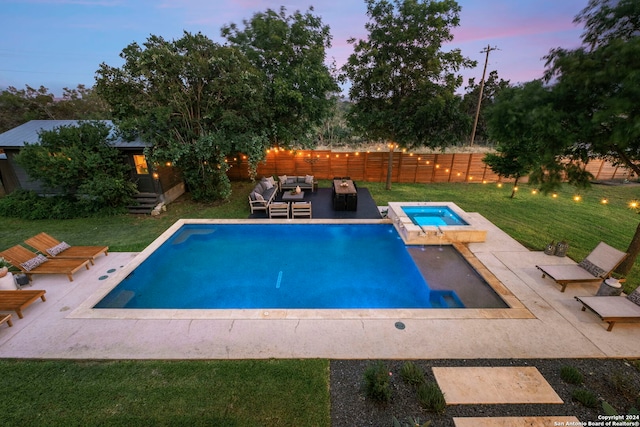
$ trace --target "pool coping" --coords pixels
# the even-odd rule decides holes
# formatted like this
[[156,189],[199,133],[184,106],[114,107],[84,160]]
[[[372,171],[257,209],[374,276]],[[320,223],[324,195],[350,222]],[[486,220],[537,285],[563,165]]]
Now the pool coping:
[[254,219],[246,220],[228,219],[179,219],[128,263],[103,282],[94,293],[66,317],[76,319],[216,319],[223,320],[246,319],[392,319],[402,318],[423,319],[531,319],[536,318],[525,306],[464,244],[453,242],[454,246],[509,307],[505,308],[467,308],[445,309],[436,308],[422,309],[245,309],[126,309],[92,308],[159,247],[170,238],[184,225],[191,224],[368,224],[392,224],[391,219],[370,220],[342,219],[338,220],[326,219]]

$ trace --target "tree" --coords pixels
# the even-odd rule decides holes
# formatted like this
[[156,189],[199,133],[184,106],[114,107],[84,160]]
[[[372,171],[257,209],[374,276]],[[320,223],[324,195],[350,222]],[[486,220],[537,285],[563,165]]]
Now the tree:
[[370,20],[365,27],[369,34],[366,40],[348,40],[354,47],[354,51],[343,68],[343,78],[351,81],[349,95],[354,104],[349,114],[349,121],[354,130],[371,139],[390,142],[389,165],[386,188],[391,189],[392,157],[396,144],[408,148],[419,146],[444,147],[458,140],[470,131],[471,117],[462,114],[455,91],[462,83],[461,76],[454,74],[462,67],[475,66],[475,62],[463,57],[458,49],[446,52],[442,50],[442,44],[452,40],[451,28],[459,25],[460,6],[453,0],[434,1],[430,0],[367,0],[367,14]]
[[265,129],[271,144],[289,147],[293,144],[300,146],[313,146],[314,128],[321,126],[323,120],[331,115],[335,99],[329,95],[337,92],[339,88],[329,68],[325,63],[327,49],[331,47],[331,37],[329,27],[323,24],[320,18],[312,14],[313,7],[304,14],[298,11],[287,16],[285,7],[281,7],[279,12],[269,9],[264,12],[257,13],[249,20],[243,20],[244,29],[240,30],[235,23],[222,28],[222,35],[234,46],[240,49],[254,66],[263,73],[267,108],[264,112],[266,124]]
[[41,86],[37,89],[26,85],[26,88],[19,90],[12,86],[0,92],[0,133],[11,129],[31,120],[45,120],[54,118],[52,111],[55,102],[54,95],[45,87]]
[[109,120],[111,116],[108,104],[97,94],[94,88],[87,88],[84,84],[80,84],[75,88],[63,88],[63,94],[61,99],[57,99],[51,109],[51,112],[54,119],[85,120]]
[[225,160],[227,155],[245,153],[251,162],[264,157],[268,143],[265,133],[263,83],[261,74],[237,48],[219,45],[200,33],[192,34],[185,32],[182,38],[169,42],[158,36],[151,35],[142,47],[135,43],[130,44],[120,53],[125,62],[119,69],[102,63],[97,73],[97,91],[111,106],[114,118],[122,131],[130,135],[137,134],[145,141],[154,144],[148,153],[155,162],[170,162],[182,171],[186,182],[194,200],[215,200],[228,198],[231,188],[226,172],[229,166]]
[[559,161],[555,147],[566,147],[566,136],[561,113],[555,110],[552,91],[539,80],[535,80],[524,85],[502,89],[487,112],[489,136],[497,143],[497,154],[488,154],[484,160],[494,172],[503,177],[515,178],[513,197],[520,177],[530,175],[530,183],[539,185],[544,192],[551,191],[564,180],[565,164]]
[[26,170],[30,177],[41,181],[48,189],[62,191],[64,197],[71,199],[74,203],[91,205],[93,210],[104,208],[121,208],[128,204],[136,190],[135,186],[128,178],[129,167],[123,163],[118,149],[110,145],[110,126],[102,122],[81,122],[76,126],[62,126],[49,131],[40,132],[38,144],[27,144],[16,157],[16,161]]
[[[551,50],[547,57],[547,70],[544,77],[550,82],[554,82],[553,88],[559,108],[565,112],[565,129],[571,136],[570,148],[581,153],[582,158],[604,157],[626,166],[640,176],[640,106],[637,101],[640,96],[640,3],[635,0],[590,0],[588,5],[576,17],[573,22],[585,24],[585,31],[582,36],[582,46],[573,50],[559,48]],[[630,255],[616,271],[622,274],[627,274],[640,252],[640,226],[627,251]]]

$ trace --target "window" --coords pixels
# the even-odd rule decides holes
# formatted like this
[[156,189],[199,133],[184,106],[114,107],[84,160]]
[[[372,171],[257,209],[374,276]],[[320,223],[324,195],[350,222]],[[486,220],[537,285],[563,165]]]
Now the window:
[[136,173],[139,174],[148,174],[149,172],[147,163],[146,159],[144,155],[133,155],[134,164],[135,164]]

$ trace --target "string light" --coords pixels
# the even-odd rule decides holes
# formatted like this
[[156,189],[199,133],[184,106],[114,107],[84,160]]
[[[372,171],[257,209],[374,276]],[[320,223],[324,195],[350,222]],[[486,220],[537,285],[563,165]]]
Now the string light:
[[500,188],[502,188],[502,183],[497,183],[497,187]]

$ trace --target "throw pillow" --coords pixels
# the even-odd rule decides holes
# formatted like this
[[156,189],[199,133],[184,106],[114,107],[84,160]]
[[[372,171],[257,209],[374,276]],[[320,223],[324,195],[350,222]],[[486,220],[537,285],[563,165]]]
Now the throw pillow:
[[314,177],[315,176],[306,175],[305,178],[305,183],[311,185],[313,185]]
[[637,289],[632,292],[632,293],[627,296],[627,300],[628,299],[637,305],[640,306],[640,294],[639,290],[640,288]]
[[263,194],[256,193],[256,199],[254,200],[259,201],[263,201],[265,200],[263,196],[261,195]]
[[37,256],[30,259],[20,264],[24,270],[29,271],[30,271],[49,260],[43,255],[39,254]]
[[601,268],[592,263],[586,259],[583,259],[578,265],[587,271],[595,277],[603,277],[606,272]]
[[49,255],[54,256],[58,255],[59,254],[65,250],[70,248],[70,245],[69,245],[64,241],[52,247],[47,249],[46,251]]
[[257,196],[260,194],[255,191],[252,191],[250,194],[250,198],[252,201],[256,201],[257,200]]
[[275,181],[273,177],[271,176],[267,177],[263,177],[262,181],[263,180],[265,180],[269,182],[272,186],[272,187],[275,186]]
[[283,175],[278,177],[280,181],[281,184],[285,184],[287,180],[287,176],[285,175]]
[[297,182],[297,181],[296,177],[287,177],[286,179],[286,183],[289,184],[293,184]]
[[269,189],[273,188],[273,184],[269,181],[265,179],[266,180],[261,181],[261,183],[265,190],[269,190]]

